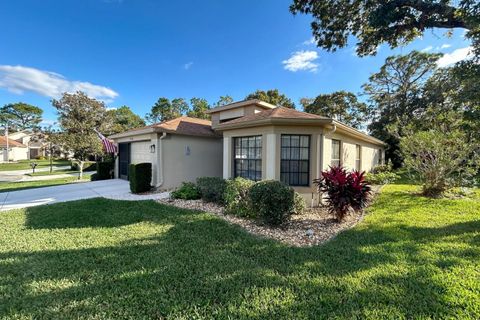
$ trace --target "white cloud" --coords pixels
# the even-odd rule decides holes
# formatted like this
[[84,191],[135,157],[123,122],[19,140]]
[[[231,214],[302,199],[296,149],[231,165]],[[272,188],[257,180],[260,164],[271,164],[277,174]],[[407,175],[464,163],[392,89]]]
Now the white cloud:
[[429,46],[421,50],[423,52],[428,52],[432,50],[433,48],[433,46]]
[[445,49],[451,47],[451,45],[449,44],[444,44],[440,46],[440,49]]
[[473,57],[472,47],[470,46],[468,47],[462,48],[454,50],[453,52],[444,54],[437,62],[438,67],[446,67],[457,62]]
[[299,71],[305,71],[316,72],[318,68],[318,64],[313,62],[318,59],[318,53],[315,51],[305,51],[301,50],[303,51],[298,51],[293,53],[289,59],[282,61],[283,66],[284,64],[284,69],[294,72]]
[[186,70],[188,70],[192,67],[193,63],[194,62],[189,62],[185,64],[184,63],[183,68]]
[[107,87],[93,84],[88,82],[76,81],[72,81],[57,73],[37,69],[23,66],[0,65],[0,88],[4,88],[13,93],[18,94],[22,94],[25,92],[33,92],[51,98],[60,98],[64,92],[72,93],[78,91],[82,91],[90,97],[109,102],[118,96],[118,93]]
[[316,41],[314,37],[311,37],[310,39],[303,42],[302,44],[305,45],[312,45],[316,44]]

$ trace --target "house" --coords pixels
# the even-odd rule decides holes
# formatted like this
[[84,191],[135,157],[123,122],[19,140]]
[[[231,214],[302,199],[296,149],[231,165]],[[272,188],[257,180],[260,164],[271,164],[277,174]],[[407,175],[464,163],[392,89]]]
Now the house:
[[0,136],[0,162],[15,161],[28,159],[28,146],[22,143],[12,139],[8,138],[8,153],[7,150],[7,138],[4,136]]
[[9,138],[27,146],[28,149],[26,158],[18,159],[14,160],[31,159],[36,159],[39,157],[45,157],[45,150],[43,142],[36,139],[34,139],[34,134],[26,129],[22,131],[15,132],[9,134]]
[[221,176],[225,178],[242,177],[254,180],[274,179],[282,181],[291,186],[314,206],[318,201],[312,181],[331,165],[341,165],[349,169],[367,171],[384,162],[384,142],[346,125],[334,119],[277,106],[258,100],[246,100],[218,107],[207,111],[211,116],[211,121],[182,117],[169,121],[111,136],[119,146],[119,156],[116,167],[116,177],[128,178],[127,163],[151,162],[153,173],[152,183],[157,188],[167,190],[177,187],[183,181],[192,181],[201,176]]

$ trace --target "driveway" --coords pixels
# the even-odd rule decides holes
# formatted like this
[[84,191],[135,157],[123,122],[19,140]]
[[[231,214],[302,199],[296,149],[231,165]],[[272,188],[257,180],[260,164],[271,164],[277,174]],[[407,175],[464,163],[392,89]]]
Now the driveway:
[[[40,176],[32,177],[25,175],[33,172],[31,169],[26,169],[24,170],[18,170],[0,171],[0,182],[14,182],[32,180],[52,179],[57,178],[61,178],[67,175],[64,175],[61,176],[53,175]],[[56,166],[52,171],[63,170],[69,170],[71,166]],[[51,169],[48,167],[43,167],[35,170],[37,172],[46,172]]]
[[4,211],[8,210],[61,202],[100,197],[119,200],[146,200],[168,198],[169,192],[159,193],[155,193],[144,195],[136,195],[131,193],[129,187],[129,182],[124,180],[116,179],[112,180],[108,180],[88,182],[81,182],[57,186],[29,189],[24,190],[0,193],[0,211]]

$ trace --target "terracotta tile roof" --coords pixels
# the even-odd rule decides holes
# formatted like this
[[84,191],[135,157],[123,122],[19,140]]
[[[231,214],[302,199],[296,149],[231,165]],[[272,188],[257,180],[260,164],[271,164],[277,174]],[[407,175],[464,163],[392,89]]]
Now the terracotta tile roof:
[[[21,143],[11,139],[8,139],[9,147],[16,147],[27,148],[27,146]],[[4,136],[0,136],[0,147],[5,148],[6,148],[7,142],[7,138]]]
[[[135,131],[139,131],[151,128],[156,129],[161,132],[164,131],[170,133],[174,133],[178,134],[196,136],[215,137],[219,137],[219,135],[213,131],[211,125],[211,121],[202,119],[195,118],[184,116],[173,119],[143,127],[130,130],[124,133],[134,133]],[[117,135],[113,135],[114,138]]]
[[278,108],[263,111],[255,114],[245,116],[232,120],[222,123],[222,125],[242,123],[261,120],[270,119],[309,119],[326,120],[330,120],[330,118],[312,114],[295,110],[290,108],[282,107],[276,107]]

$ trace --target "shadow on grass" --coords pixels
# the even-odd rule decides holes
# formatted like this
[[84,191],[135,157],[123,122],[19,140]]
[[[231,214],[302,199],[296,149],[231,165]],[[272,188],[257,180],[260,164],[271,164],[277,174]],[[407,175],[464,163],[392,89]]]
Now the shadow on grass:
[[[103,199],[94,199],[86,201],[27,209],[27,225],[31,228],[110,227],[123,226],[145,221],[159,226],[171,226],[150,237],[128,238],[120,244],[94,248],[37,251],[29,253],[18,251],[0,253],[0,307],[0,317],[21,316],[36,318],[165,318],[332,318],[399,317],[414,318],[423,317],[446,318],[469,314],[475,307],[475,294],[466,300],[451,301],[446,284],[438,279],[440,273],[435,264],[449,268],[448,259],[455,262],[478,263],[478,247],[473,247],[472,254],[466,256],[463,248],[444,250],[441,255],[422,258],[421,251],[450,237],[462,235],[466,245],[478,231],[479,221],[456,223],[442,228],[390,227],[355,228],[342,233],[335,239],[322,247],[294,248],[273,241],[251,236],[242,230],[208,214],[178,209],[149,202],[122,202]],[[418,242],[426,247],[419,247]]]

